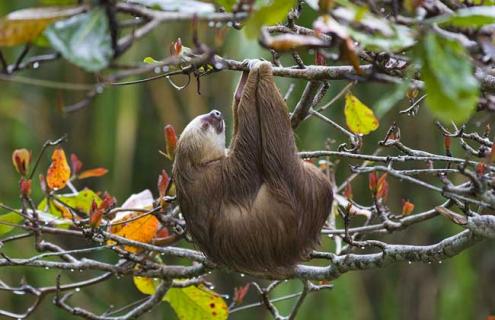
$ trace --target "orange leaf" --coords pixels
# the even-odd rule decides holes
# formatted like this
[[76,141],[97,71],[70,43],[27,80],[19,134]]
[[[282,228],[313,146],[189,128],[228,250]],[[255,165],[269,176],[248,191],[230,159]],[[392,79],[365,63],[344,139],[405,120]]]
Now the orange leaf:
[[405,216],[411,214],[414,209],[415,205],[411,202],[408,200],[404,200],[406,201],[403,201],[402,211],[402,215]]
[[292,51],[301,47],[307,47],[316,48],[320,47],[325,46],[326,42],[319,38],[314,36],[293,34],[284,34],[282,35],[274,36],[269,40],[267,41],[266,46],[279,52],[283,52]]
[[353,67],[357,75],[362,75],[362,71],[360,67],[360,61],[358,55],[357,55],[355,46],[353,41],[350,37],[345,39],[341,42],[340,48],[340,52],[343,58],[349,62]]
[[61,147],[54,150],[51,158],[52,162],[48,170],[46,181],[49,188],[56,190],[64,188],[69,180],[71,175],[70,168],[67,162],[66,156],[64,151]]
[[[110,232],[128,239],[146,243],[150,243],[155,237],[158,231],[160,224],[157,218],[150,214],[145,214],[142,212],[136,212],[131,209],[136,209],[151,210],[153,207],[153,196],[149,190],[145,190],[139,193],[131,195],[122,205],[121,209],[129,209],[129,211],[119,212],[115,218],[111,221],[109,231]],[[130,252],[137,252],[141,249],[131,246],[125,246],[125,249]]]
[[[124,222],[129,221],[128,223],[120,224],[110,227],[110,232],[127,239],[141,242],[146,243],[150,243],[158,232],[159,224],[158,219],[154,216],[150,214],[144,216],[135,220],[134,219],[139,216],[144,214],[141,212],[133,212],[128,214],[120,220],[112,220],[112,224]],[[135,253],[141,250],[140,248],[131,246],[124,246],[127,251]]]
[[80,180],[92,177],[99,177],[104,175],[109,171],[105,168],[99,167],[100,168],[95,168],[86,170],[80,173],[77,177]]

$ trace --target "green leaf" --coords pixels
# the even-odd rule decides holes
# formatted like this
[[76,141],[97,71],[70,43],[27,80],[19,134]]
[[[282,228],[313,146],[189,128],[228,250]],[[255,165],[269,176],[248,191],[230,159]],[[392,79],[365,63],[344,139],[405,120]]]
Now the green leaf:
[[479,96],[479,84],[473,73],[473,68],[469,57],[464,47],[456,41],[443,38],[433,33],[428,33],[423,40],[419,48],[418,57],[422,66],[421,69],[422,78],[425,82],[426,100],[426,104],[434,115],[443,121],[453,121],[457,123],[465,121],[469,118],[476,107]]
[[257,37],[258,33],[260,29],[263,25],[271,25],[279,23],[285,19],[290,9],[294,7],[295,1],[293,0],[273,0],[270,4],[262,7],[255,11],[249,19],[244,27],[245,32],[247,37],[252,39]]
[[415,42],[413,31],[409,27],[394,24],[384,18],[378,17],[369,12],[366,7],[358,6],[349,3],[344,7],[339,7],[333,11],[333,15],[340,21],[342,21],[341,25],[353,39],[357,41],[367,49],[375,51],[383,51],[396,52],[412,46]]
[[[168,302],[174,310],[180,320],[224,320],[228,318],[228,308],[226,303],[222,297],[216,293],[208,289],[202,284],[197,286],[190,286],[183,288],[170,288],[164,297],[163,300]],[[145,294],[150,295],[154,294],[160,280],[143,277],[134,276],[133,280],[136,287],[139,291]]]
[[379,33],[372,33],[374,34],[359,31],[349,27],[348,30],[349,33],[354,40],[358,42],[366,48],[372,51],[382,51],[395,52],[400,51],[406,48],[413,46],[415,42],[412,31],[408,28],[404,26],[396,25],[391,27],[392,32],[389,36],[385,36]]
[[40,34],[38,37],[33,40],[32,39],[32,44],[36,45],[36,46],[44,48],[48,48],[50,47],[50,43],[49,41],[44,34]]
[[[13,211],[2,215],[0,215],[0,235],[3,235],[8,233],[12,231],[15,227],[16,226],[7,225],[10,224],[18,224],[24,219],[21,215],[16,212]],[[8,224],[2,224],[4,223],[8,223]]]
[[371,109],[363,103],[356,97],[349,92],[345,97],[345,104],[344,113],[346,121],[347,126],[353,133],[366,135],[378,128],[379,124],[378,120]]
[[75,16],[69,19],[55,23],[46,30],[45,34],[49,40],[53,48],[60,52],[67,60],[90,72],[95,72],[107,67],[113,55],[113,51],[111,45],[111,37],[109,31],[108,19],[103,8],[95,8],[87,13]]
[[218,5],[222,7],[224,7],[225,10],[229,12],[232,11],[232,7],[237,3],[237,0],[215,0],[214,2]]
[[40,0],[41,3],[45,5],[70,5],[77,4],[78,0]]
[[149,64],[155,64],[160,62],[151,57],[146,57],[143,61],[144,63]]
[[457,10],[454,14],[446,16],[441,16],[432,20],[430,21],[445,25],[460,27],[478,28],[486,25],[495,23],[495,6],[479,6],[477,7],[473,7],[465,8]]
[[38,38],[48,25],[57,20],[63,18],[83,12],[85,8],[84,6],[79,6],[77,7],[52,7],[32,8],[15,11],[0,19],[0,46],[13,46],[33,41]]
[[[101,202],[101,198],[93,191],[87,188],[85,188],[76,194],[56,195],[55,197],[63,203],[68,206],[76,210],[81,213],[88,214],[92,204],[93,200],[95,201],[98,206]],[[54,200],[48,201],[45,197],[40,203],[37,209],[41,211],[49,213],[55,217],[71,218],[65,207]]]

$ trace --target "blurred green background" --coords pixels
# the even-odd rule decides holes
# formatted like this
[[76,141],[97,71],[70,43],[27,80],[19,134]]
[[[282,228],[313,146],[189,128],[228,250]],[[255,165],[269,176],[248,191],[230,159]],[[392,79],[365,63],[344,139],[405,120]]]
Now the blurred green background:
[[[164,147],[162,129],[165,124],[172,124],[179,132],[193,117],[216,107],[227,115],[227,126],[231,128],[230,102],[239,74],[230,70],[213,74],[201,79],[201,95],[197,91],[195,81],[179,92],[165,79],[128,86],[106,88],[89,106],[76,113],[62,114],[59,110],[60,103],[71,104],[83,98],[84,92],[63,91],[0,81],[0,202],[18,208],[18,177],[11,163],[11,151],[25,146],[36,156],[44,142],[68,134],[68,142],[63,145],[67,153],[76,152],[87,168],[103,165],[110,170],[104,178],[85,180],[83,184],[99,191],[109,191],[121,203],[131,194],[149,188],[156,194],[156,182],[159,172],[164,168],[170,172],[171,163],[157,152]],[[303,319],[484,319],[495,312],[495,256],[492,243],[487,241],[439,265],[399,264],[379,270],[349,273],[334,282],[335,289],[314,294],[306,299],[298,318]],[[419,115],[413,118],[398,114],[398,110],[407,107],[407,101],[402,101],[381,118],[379,130],[365,138],[364,152],[373,152],[393,121],[399,122],[404,143],[413,148],[442,153],[442,141],[426,109],[421,108]],[[144,297],[134,287],[130,278],[116,279],[82,290],[71,299],[72,303],[100,313],[111,305],[117,307]],[[159,26],[155,31],[136,43],[118,62],[135,63],[148,56],[160,59],[167,56],[169,43],[181,36],[184,46],[191,46],[191,26],[187,23],[170,23]],[[424,244],[432,243],[460,230],[439,217],[396,234],[382,237],[386,241],[397,243]],[[301,150],[322,150],[326,142],[330,142],[333,149],[345,140],[344,136],[314,117],[304,122],[296,131],[297,142]],[[389,206],[399,213],[402,198],[410,199],[416,206],[415,213],[430,208],[442,202],[441,196],[415,186],[391,180]],[[22,76],[66,82],[94,83],[95,77],[62,60],[41,65],[39,69],[20,72]],[[258,46],[257,40],[247,40],[241,31],[228,30],[222,46],[217,48],[220,55],[238,60],[249,58],[270,58],[269,54]],[[14,286],[24,279],[34,285],[53,285],[57,272],[23,268],[1,268],[0,279]],[[358,84],[352,91],[371,108],[392,90],[393,86],[381,84]],[[248,282],[248,277],[215,272],[209,277],[219,293],[232,296],[234,288]],[[21,312],[31,298],[0,292],[0,308]],[[47,298],[31,319],[68,319],[72,316],[54,307]],[[302,80],[276,79],[281,91],[285,93],[291,84],[296,86],[288,101],[289,109],[294,107],[306,84]],[[33,255],[32,240],[22,240],[1,249],[12,257]],[[361,203],[370,204],[372,200],[367,188],[367,176],[362,176],[353,181],[354,199]],[[269,314],[261,307],[233,313],[231,319],[270,319]],[[14,10],[36,5],[38,1],[0,1],[0,12],[2,16]],[[164,302],[142,319],[174,319],[175,315]],[[289,281],[276,290],[274,296],[282,296],[302,289],[298,281]],[[324,112],[343,125],[343,99]],[[200,40],[214,47],[214,31],[203,22],[200,26]],[[337,164],[337,178],[340,183],[350,174],[349,162],[340,160]],[[333,82],[325,100],[330,100],[347,82]],[[494,121],[487,114],[478,116],[471,124],[474,128]],[[22,47],[1,50],[11,64]],[[91,275],[67,272],[63,279],[68,282],[86,278]],[[70,246],[82,247],[91,245],[74,239],[57,239]],[[316,14],[308,9],[302,18],[302,24],[309,26]],[[283,314],[289,311],[294,300],[278,303]],[[47,153],[40,166],[40,173],[47,169],[49,157]],[[35,179],[34,199],[40,201],[42,196]],[[257,302],[253,289],[246,298],[245,303]],[[306,63],[313,64],[314,57],[307,52],[302,54]],[[50,49],[33,48],[29,55],[44,53]],[[458,145],[453,151],[460,157],[466,156]],[[186,77],[178,77],[173,80],[179,85],[186,82]],[[292,64],[290,56],[281,58],[286,65]],[[329,249],[329,240],[322,245]]]

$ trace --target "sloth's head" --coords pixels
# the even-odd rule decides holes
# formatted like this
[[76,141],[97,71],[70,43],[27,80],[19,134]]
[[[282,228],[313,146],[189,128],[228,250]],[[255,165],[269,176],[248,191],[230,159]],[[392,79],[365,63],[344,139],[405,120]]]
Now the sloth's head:
[[197,116],[184,129],[180,136],[176,152],[178,156],[182,155],[187,157],[193,162],[197,164],[217,159],[225,155],[225,124],[222,113],[217,110],[212,110],[211,112]]

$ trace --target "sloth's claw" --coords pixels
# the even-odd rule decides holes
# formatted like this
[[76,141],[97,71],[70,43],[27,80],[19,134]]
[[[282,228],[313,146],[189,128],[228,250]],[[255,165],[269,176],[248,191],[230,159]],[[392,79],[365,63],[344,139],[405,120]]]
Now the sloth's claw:
[[251,70],[253,69],[263,61],[259,59],[244,59],[242,63],[243,66],[247,66],[249,70]]

